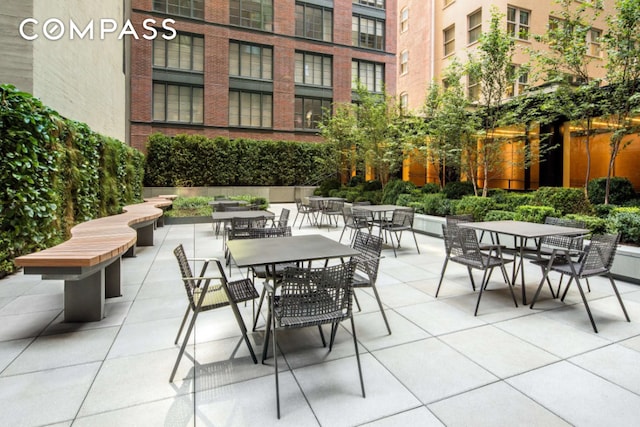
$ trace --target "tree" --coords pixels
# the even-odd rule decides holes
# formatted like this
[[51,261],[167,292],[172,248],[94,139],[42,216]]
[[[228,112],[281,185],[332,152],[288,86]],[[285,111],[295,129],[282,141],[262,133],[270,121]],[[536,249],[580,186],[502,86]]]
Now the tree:
[[513,69],[512,59],[515,49],[515,44],[513,39],[507,31],[501,28],[504,17],[494,5],[491,10],[491,16],[489,30],[481,35],[477,50],[470,54],[467,69],[469,80],[476,83],[480,88],[477,113],[482,121],[477,152],[477,162],[481,169],[483,177],[483,186],[482,197],[487,196],[489,178],[494,173],[501,169],[503,165],[502,155],[506,144],[511,143],[510,139],[500,136],[496,131],[504,122],[506,111],[503,107],[503,100],[508,89],[514,85],[519,75]]
[[632,141],[628,139],[624,141],[625,137],[640,131],[638,125],[631,119],[638,114],[640,107],[640,0],[616,0],[616,7],[617,13],[608,17],[608,29],[604,37],[604,42],[607,53],[607,79],[610,92],[609,101],[605,107],[605,114],[612,130],[610,138],[610,154],[605,187],[605,204],[609,204],[610,181],[614,171],[616,156]]
[[[546,34],[535,38],[549,47],[543,51],[531,51],[532,55],[542,67],[546,82],[558,84],[557,96],[548,98],[557,112],[564,116],[576,126],[585,137],[586,164],[584,188],[585,193],[588,197],[587,187],[591,172],[591,157],[590,142],[593,131],[593,119],[598,109],[596,88],[600,85],[600,80],[590,78],[590,72],[595,55],[590,50],[590,42],[594,43],[600,41],[590,39],[596,35],[592,32],[594,23],[602,9],[602,0],[578,3],[571,0],[554,0],[561,7],[553,14],[558,17],[551,19]],[[569,81],[574,77],[578,83],[577,87]]]

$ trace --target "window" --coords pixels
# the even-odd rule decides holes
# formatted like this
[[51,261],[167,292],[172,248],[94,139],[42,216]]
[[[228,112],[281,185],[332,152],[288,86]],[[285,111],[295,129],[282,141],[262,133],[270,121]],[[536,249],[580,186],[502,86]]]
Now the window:
[[444,5],[445,7],[453,3],[456,0],[444,0]]
[[523,94],[529,86],[528,81],[528,74],[525,70],[515,65],[511,65],[508,70],[508,77],[510,80],[515,79],[513,83],[507,90],[505,94],[507,98]]
[[402,111],[406,112],[408,109],[408,93],[404,92],[400,94],[400,107]]
[[314,85],[328,87],[332,87],[332,58],[327,56],[313,54],[300,52],[296,52],[295,57],[295,83],[299,84]]
[[250,127],[272,127],[272,95],[265,93],[249,92],[233,90],[229,92],[229,126]]
[[204,68],[204,38],[199,36],[193,36],[181,34],[171,40],[166,40],[161,37],[154,39],[153,44],[153,68],[164,68],[188,71],[203,72]]
[[404,8],[401,12],[400,28],[400,32],[403,33],[407,31],[408,30],[409,22],[409,10],[408,8]]
[[333,24],[333,14],[332,10],[303,4],[296,4],[295,13],[296,36],[332,42]]
[[407,73],[408,71],[408,63],[409,57],[408,52],[409,51],[405,50],[401,53],[400,58],[400,74],[403,75]]
[[266,31],[273,31],[273,0],[229,0],[229,19],[231,24],[245,27],[258,29]]
[[354,15],[352,18],[352,45],[355,46],[379,50],[383,50],[384,46],[384,30],[385,24],[383,20],[382,20]]
[[272,80],[272,48],[238,42],[229,42],[229,75],[257,79]]
[[355,3],[373,7],[384,9],[385,7],[385,0],[353,0],[353,3]]
[[452,25],[444,30],[443,33],[444,52],[444,56],[447,56],[451,54],[455,51],[455,25]]
[[295,96],[295,103],[294,128],[299,129],[316,129],[326,113],[331,111],[331,99],[322,99],[310,98]]
[[204,19],[204,0],[153,0],[153,10],[156,11],[167,14],[199,19]]
[[481,8],[475,12],[469,15],[468,16],[468,43],[470,44],[475,42],[479,39],[482,32],[482,13]]
[[479,82],[475,77],[469,75],[468,80],[468,99],[471,101],[479,101],[480,97],[480,92],[481,90]]
[[356,89],[358,81],[370,92],[382,92],[384,83],[384,64],[376,63],[366,61],[352,60],[352,89]]
[[529,36],[529,27],[530,11],[509,6],[507,13],[507,31],[512,37],[523,40],[528,40]]
[[602,57],[602,49],[600,41],[602,36],[602,31],[597,29],[591,28],[587,33],[588,55],[596,57]]
[[153,87],[153,120],[156,121],[181,123],[202,124],[203,122],[204,89],[201,87],[195,87],[183,85],[178,85],[159,82],[154,82]]

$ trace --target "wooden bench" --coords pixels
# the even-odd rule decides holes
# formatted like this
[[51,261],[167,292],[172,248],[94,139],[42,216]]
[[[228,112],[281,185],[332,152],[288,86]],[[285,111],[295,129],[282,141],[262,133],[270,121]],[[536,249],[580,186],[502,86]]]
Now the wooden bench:
[[123,207],[124,213],[92,220],[74,226],[71,230],[71,238],[56,246],[16,258],[15,264],[24,268],[24,274],[40,274],[44,280],[64,280],[64,322],[75,322],[98,321],[104,317],[104,306],[105,298],[121,296],[121,283],[122,279],[121,260],[123,256],[134,256],[136,246],[153,246],[153,236],[157,221],[162,218],[164,208],[171,205],[172,201],[162,198],[153,198],[141,203]]

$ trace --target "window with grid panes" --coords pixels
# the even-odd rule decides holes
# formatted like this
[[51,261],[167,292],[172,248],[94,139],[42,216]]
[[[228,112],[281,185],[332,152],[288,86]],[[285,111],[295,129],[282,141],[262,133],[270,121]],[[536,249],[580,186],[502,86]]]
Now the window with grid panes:
[[447,56],[455,52],[455,25],[453,25],[443,30],[444,56]]
[[229,0],[229,22],[233,25],[269,31],[273,31],[273,0]]
[[529,40],[529,31],[530,11],[511,6],[507,7],[507,31],[512,37],[523,40]]
[[479,39],[482,32],[482,13],[481,8],[468,16],[468,43],[470,44],[475,42]]
[[505,96],[507,97],[511,97],[523,94],[528,87],[528,73],[526,72],[516,65],[511,65],[507,71],[508,73],[508,77],[510,80],[515,79],[513,83],[507,90]]
[[358,81],[369,91],[381,93],[383,91],[384,81],[384,64],[358,60],[352,60],[352,89],[356,89]]
[[313,98],[298,96],[296,96],[294,106],[294,129],[317,129],[325,114],[330,113],[331,109],[331,99]]
[[166,14],[186,17],[200,19],[204,19],[204,0],[153,0],[153,10]]
[[480,84],[478,80],[472,76],[468,76],[468,84],[467,89],[468,99],[471,101],[479,101],[480,97],[481,89]]
[[232,76],[246,77],[255,79],[272,80],[273,60],[273,51],[271,47],[263,46],[233,41],[229,43],[229,75]]
[[233,90],[229,91],[229,126],[240,127],[257,127],[268,128],[272,127],[272,109],[273,99],[272,94],[266,93]]
[[153,121],[198,124],[203,124],[204,88],[198,87],[160,82],[154,82],[153,87]]
[[400,94],[400,106],[402,110],[406,112],[408,108],[408,93],[404,92]]
[[296,84],[312,85],[328,87],[332,87],[332,58],[328,56],[320,55],[304,52],[295,52],[295,73],[294,78]]
[[333,11],[330,9],[299,3],[295,6],[295,26],[296,36],[331,42],[332,41],[333,27]]
[[380,50],[384,50],[384,33],[385,21],[377,19],[355,15],[352,18],[352,45],[354,46]]
[[600,40],[602,36],[602,31],[598,29],[591,28],[587,33],[588,55],[596,57],[602,57],[602,49]]
[[204,37],[180,34],[171,40],[166,40],[161,37],[154,39],[153,44],[153,67],[158,68],[175,69],[187,71],[203,72],[204,68]]
[[400,58],[400,74],[403,75],[407,73],[408,71],[408,65],[409,55],[408,50],[405,50],[401,53]]
[[385,7],[385,0],[353,0],[353,3],[360,4],[372,7],[384,9]]

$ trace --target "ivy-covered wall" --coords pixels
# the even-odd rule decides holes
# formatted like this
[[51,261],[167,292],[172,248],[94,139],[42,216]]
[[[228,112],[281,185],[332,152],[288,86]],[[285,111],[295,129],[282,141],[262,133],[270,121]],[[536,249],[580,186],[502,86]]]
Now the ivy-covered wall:
[[0,85],[0,180],[3,190],[0,194],[0,274],[14,270],[12,258],[54,245],[69,237],[69,231],[75,224],[99,217],[119,213],[122,206],[142,200],[142,188],[144,169],[144,158],[142,154],[119,141],[94,132],[85,124],[63,118],[55,111],[42,104],[38,99],[9,85]]
[[152,187],[185,187],[242,185],[265,186],[317,185],[328,177],[336,177],[336,168],[332,161],[335,157],[333,153],[334,147],[330,144],[323,144],[282,141],[261,141],[245,139],[230,140],[222,137],[212,139],[197,135],[179,135],[172,137],[161,134],[154,134],[149,139],[147,147],[145,186]]

